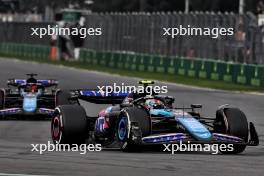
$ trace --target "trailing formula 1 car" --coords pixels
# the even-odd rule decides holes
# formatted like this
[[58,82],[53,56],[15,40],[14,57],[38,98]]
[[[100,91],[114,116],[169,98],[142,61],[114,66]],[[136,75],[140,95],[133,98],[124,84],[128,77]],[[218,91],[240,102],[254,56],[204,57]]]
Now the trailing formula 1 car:
[[[118,104],[107,107],[101,111],[97,117],[92,117],[87,115],[83,107],[77,104],[73,105],[64,105],[56,107],[54,114],[52,118],[51,127],[52,139],[55,144],[81,144],[87,142],[87,139],[103,145],[108,145],[116,141],[119,145],[121,150],[126,151],[135,151],[139,149],[144,145],[168,144],[179,143],[220,144],[233,144],[233,151],[220,151],[223,153],[230,153],[234,154],[243,152],[248,145],[255,146],[259,144],[258,135],[252,122],[248,123],[246,116],[241,110],[226,105],[220,106],[216,112],[216,118],[206,118],[201,116],[196,110],[203,107],[198,104],[191,105],[190,108],[181,108],[173,107],[174,98],[170,96],[157,95],[153,94],[149,95],[144,93],[113,93],[107,96],[103,91],[85,90],[75,90],[71,99],[79,99],[98,104]],[[142,81],[144,85],[146,82]]]
[[11,117],[15,117],[16,118],[24,116],[25,117],[30,117],[34,116],[34,118],[38,116],[51,117],[53,113],[56,106],[64,104],[69,104],[68,97],[70,97],[69,92],[65,91],[64,92],[57,88],[58,84],[58,81],[52,79],[46,80],[38,80],[34,77],[38,74],[26,74],[30,77],[27,79],[8,79],[7,84],[8,88],[0,88],[0,119]]

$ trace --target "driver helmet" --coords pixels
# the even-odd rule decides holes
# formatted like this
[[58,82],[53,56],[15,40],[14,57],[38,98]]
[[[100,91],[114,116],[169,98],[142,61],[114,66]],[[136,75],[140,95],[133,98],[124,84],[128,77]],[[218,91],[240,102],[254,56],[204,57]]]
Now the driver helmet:
[[165,107],[164,103],[160,100],[156,99],[148,99],[150,100],[146,100],[146,106],[151,109],[164,109]]

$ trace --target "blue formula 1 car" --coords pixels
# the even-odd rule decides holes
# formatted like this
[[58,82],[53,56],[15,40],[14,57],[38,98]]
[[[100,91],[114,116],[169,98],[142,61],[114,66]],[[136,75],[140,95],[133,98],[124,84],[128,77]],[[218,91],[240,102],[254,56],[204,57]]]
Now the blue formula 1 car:
[[39,80],[35,79],[36,74],[26,74],[30,77],[27,79],[9,79],[7,82],[8,88],[0,88],[0,119],[12,117],[36,117],[38,116],[51,117],[53,113],[56,106],[63,104],[68,104],[70,103],[67,99],[69,96],[68,92],[63,92],[59,89],[57,89],[58,81],[50,79],[51,80]]
[[81,99],[89,102],[101,104],[118,104],[107,107],[100,112],[97,117],[92,117],[87,115],[83,107],[79,105],[68,105],[58,106],[55,110],[52,120],[51,128],[53,141],[57,144],[80,144],[85,143],[89,139],[103,145],[108,145],[116,141],[123,151],[132,151],[137,150],[144,145],[148,145],[181,143],[218,144],[233,144],[233,151],[220,151],[223,153],[242,153],[248,145],[255,146],[259,144],[258,135],[252,122],[248,123],[246,116],[241,110],[225,105],[218,108],[215,118],[206,118],[201,116],[196,110],[203,107],[198,104],[194,104],[189,108],[173,108],[174,98],[169,96],[155,95],[150,95],[142,93],[113,93],[107,96],[104,92],[89,90],[76,90],[73,99]]

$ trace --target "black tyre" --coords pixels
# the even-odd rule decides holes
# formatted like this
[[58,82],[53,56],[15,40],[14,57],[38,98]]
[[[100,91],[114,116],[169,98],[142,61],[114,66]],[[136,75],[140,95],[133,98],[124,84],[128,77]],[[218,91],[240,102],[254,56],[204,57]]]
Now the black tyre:
[[70,91],[66,90],[60,90],[56,95],[56,102],[55,106],[64,105],[74,104],[78,104],[78,102],[77,102],[78,100],[74,100],[76,101],[69,99],[71,98],[71,94]]
[[58,106],[55,110],[53,117],[52,116],[51,131],[52,139],[55,144],[76,144],[80,145],[85,143],[88,136],[89,131],[88,128],[88,122],[86,117],[86,113],[83,107],[78,105],[61,105],[63,106]]
[[[234,108],[225,108],[217,111],[216,116],[215,129],[215,131],[220,133],[227,134],[241,138],[246,142],[248,141],[248,124],[247,119],[245,115],[240,109]],[[233,147],[233,151],[221,151],[222,153],[227,154],[236,154],[240,153],[244,151],[246,147],[246,145],[242,145],[234,144]]]
[[122,151],[128,151],[132,152],[133,151],[137,151],[140,149],[141,139],[143,137],[147,136],[151,134],[151,124],[150,117],[148,113],[145,109],[136,107],[130,107],[121,111],[120,115],[118,119],[116,133],[118,143]]

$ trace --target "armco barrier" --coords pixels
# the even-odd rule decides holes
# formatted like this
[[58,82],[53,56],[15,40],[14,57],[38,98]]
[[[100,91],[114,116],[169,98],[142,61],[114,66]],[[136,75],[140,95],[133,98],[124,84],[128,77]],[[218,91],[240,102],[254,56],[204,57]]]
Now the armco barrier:
[[[164,74],[164,76],[168,74],[173,75],[179,75],[197,78],[219,81],[231,82],[239,84],[264,87],[264,66],[243,64],[228,63],[203,59],[190,59],[174,56],[175,57],[170,57],[158,55],[154,55],[119,52],[97,52],[93,50],[86,49],[82,49],[80,55],[80,62],[89,65],[95,65],[119,69],[123,69],[133,71],[157,73]],[[8,56],[20,58],[26,58],[32,60],[47,60],[50,56],[50,47],[46,46],[22,44],[4,43],[0,43],[0,56]]]

